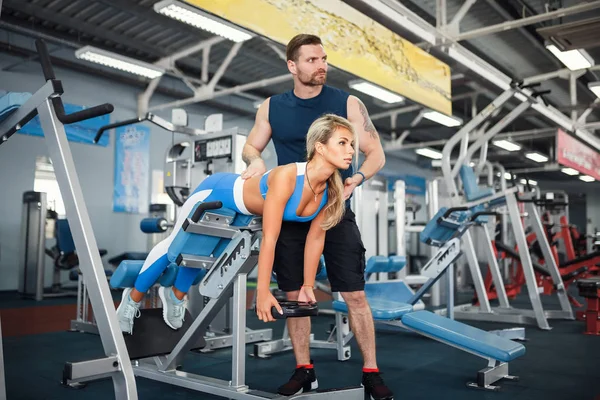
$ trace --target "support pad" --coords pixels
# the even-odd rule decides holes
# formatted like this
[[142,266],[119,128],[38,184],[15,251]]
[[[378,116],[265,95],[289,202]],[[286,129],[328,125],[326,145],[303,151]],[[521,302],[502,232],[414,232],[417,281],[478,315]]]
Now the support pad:
[[[185,320],[182,327],[178,330],[174,330],[167,326],[163,319],[162,309],[157,308],[155,309],[144,309],[140,310],[141,316],[135,320],[135,324],[132,335],[124,334],[125,341],[129,355],[132,360],[156,356],[169,354],[183,336],[194,320],[190,313],[186,310]],[[191,350],[200,350],[206,346],[205,340],[203,334]]]

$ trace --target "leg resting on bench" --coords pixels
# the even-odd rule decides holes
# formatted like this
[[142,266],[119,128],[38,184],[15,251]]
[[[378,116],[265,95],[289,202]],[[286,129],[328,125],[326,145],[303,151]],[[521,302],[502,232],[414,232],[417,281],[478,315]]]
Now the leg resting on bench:
[[477,372],[477,382],[472,382],[467,384],[468,387],[495,391],[500,389],[500,386],[494,386],[493,384],[502,379],[518,380],[518,376],[512,376],[508,374],[508,363],[503,363],[491,358],[487,367]]

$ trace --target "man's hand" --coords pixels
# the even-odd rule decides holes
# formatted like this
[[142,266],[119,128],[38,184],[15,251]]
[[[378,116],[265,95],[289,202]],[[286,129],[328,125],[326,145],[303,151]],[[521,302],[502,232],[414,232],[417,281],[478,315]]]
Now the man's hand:
[[302,286],[300,290],[298,298],[298,302],[313,303],[317,303],[314,293],[313,288],[308,286]]
[[283,314],[281,307],[276,299],[269,290],[263,291],[257,291],[256,310],[258,319],[264,322],[270,322],[275,320],[272,315],[271,310],[272,307],[275,307],[280,314]]
[[344,199],[347,200],[351,195],[353,191],[360,183],[362,179],[362,176],[358,175],[354,175],[354,176],[347,178],[344,183]]
[[255,176],[264,174],[267,171],[265,163],[261,158],[257,158],[249,164],[247,169],[242,172],[241,178],[245,180]]

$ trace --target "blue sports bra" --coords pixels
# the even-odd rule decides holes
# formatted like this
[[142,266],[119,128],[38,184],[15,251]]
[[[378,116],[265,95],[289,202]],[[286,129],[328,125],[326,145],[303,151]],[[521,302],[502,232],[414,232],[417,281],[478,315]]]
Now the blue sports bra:
[[[327,202],[328,198],[327,193],[327,183],[320,205],[313,215],[304,217],[297,215],[296,212],[299,206],[302,196],[307,162],[303,162],[301,163],[296,163],[297,173],[295,188],[290,198],[286,204],[284,211],[283,218],[284,221],[304,222],[310,221],[315,218]],[[260,184],[260,190],[264,200],[268,190],[268,186],[267,182],[270,171],[268,171],[261,177]]]

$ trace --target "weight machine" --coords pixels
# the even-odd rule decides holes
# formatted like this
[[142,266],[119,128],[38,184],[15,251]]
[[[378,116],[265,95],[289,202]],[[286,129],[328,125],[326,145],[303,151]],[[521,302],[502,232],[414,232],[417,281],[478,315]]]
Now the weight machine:
[[[522,263],[532,310],[516,309],[510,305],[506,292],[503,279],[492,246],[492,239],[487,228],[487,217],[481,218],[474,228],[482,230],[485,244],[481,247],[485,253],[501,307],[491,307],[477,258],[476,250],[471,232],[467,231],[462,238],[464,249],[480,306],[465,305],[456,307],[454,311],[456,319],[492,321],[522,324],[533,324],[542,329],[550,329],[547,318],[575,319],[573,314],[559,270],[551,255],[550,247],[545,235],[532,193],[526,193],[521,185],[494,193],[493,188],[479,187],[475,173],[469,164],[473,155],[479,150],[481,160],[485,162],[487,155],[487,143],[499,132],[533,104],[543,92],[528,94],[522,85],[515,83],[464,126],[446,142],[442,154],[442,171],[453,207],[478,207],[485,211],[506,207]],[[544,311],[537,286],[531,258],[529,253],[518,203],[523,204],[534,232],[538,235],[542,252],[548,261],[547,269],[557,290],[561,310]],[[528,100],[519,105],[487,131],[481,134],[475,142],[469,146],[469,134],[514,96],[524,97]],[[460,147],[458,159],[455,165],[451,165],[451,159],[454,148],[460,143]],[[460,175],[466,203],[459,194],[457,179]]]

